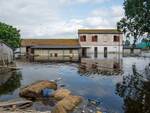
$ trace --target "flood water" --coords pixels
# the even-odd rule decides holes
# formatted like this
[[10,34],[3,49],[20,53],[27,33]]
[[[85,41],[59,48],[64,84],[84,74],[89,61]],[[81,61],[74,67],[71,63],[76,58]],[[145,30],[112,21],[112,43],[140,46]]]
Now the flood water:
[[[50,62],[44,63],[33,63],[17,61],[17,65],[23,69],[16,71],[1,75],[0,76],[0,101],[5,101],[13,99],[19,98],[19,90],[23,87],[39,80],[55,80],[59,78],[62,78],[58,83],[59,86],[63,86],[73,92],[73,94],[82,96],[86,100],[91,99],[96,100],[100,100],[100,104],[95,107],[99,107],[102,112],[111,113],[150,113],[150,71],[147,70],[150,62],[150,58],[136,57],[123,57],[120,55],[108,55],[107,58],[102,57],[101,55],[96,58],[95,59],[92,55],[88,58],[82,58],[80,63],[68,63],[70,62],[62,63],[54,63]],[[33,106],[37,110],[42,111],[52,109],[49,105],[42,102],[35,102]]]

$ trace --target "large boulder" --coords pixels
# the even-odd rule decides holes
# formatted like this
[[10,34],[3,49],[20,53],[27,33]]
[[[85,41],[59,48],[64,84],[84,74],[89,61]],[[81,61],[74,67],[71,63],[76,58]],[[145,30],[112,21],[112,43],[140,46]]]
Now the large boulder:
[[30,98],[38,98],[36,97],[41,96],[41,91],[46,88],[49,88],[55,90],[57,89],[57,84],[55,82],[51,81],[43,80],[44,81],[40,81],[32,84],[22,89],[20,93],[20,96]]
[[70,95],[68,96],[67,96],[56,104],[56,105],[52,111],[52,113],[67,113],[71,111],[77,106],[78,106],[78,105],[82,100],[83,99],[79,96],[76,96]]
[[70,95],[71,93],[72,92],[67,89],[65,89],[61,88],[61,89],[56,90],[53,95],[56,100],[61,100],[66,97]]

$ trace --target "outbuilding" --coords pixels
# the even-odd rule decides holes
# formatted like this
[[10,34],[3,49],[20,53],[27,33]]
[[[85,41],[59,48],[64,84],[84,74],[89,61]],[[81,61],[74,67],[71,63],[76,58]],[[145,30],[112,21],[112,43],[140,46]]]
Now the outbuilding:
[[31,61],[79,61],[80,47],[79,43],[77,39],[23,39],[21,43],[21,54],[23,54]]
[[13,62],[13,51],[11,47],[10,47],[2,41],[0,41],[0,65],[2,65],[9,64]]

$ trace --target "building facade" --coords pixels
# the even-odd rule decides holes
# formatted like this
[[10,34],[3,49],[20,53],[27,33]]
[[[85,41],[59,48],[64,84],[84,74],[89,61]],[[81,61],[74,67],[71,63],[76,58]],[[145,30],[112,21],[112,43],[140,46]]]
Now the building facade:
[[31,61],[79,61],[80,56],[79,58],[80,47],[77,39],[23,39],[21,43],[21,54],[23,54]]
[[32,61],[44,60],[55,61],[77,61],[82,57],[87,57],[91,54],[94,54],[94,57],[98,57],[98,54],[104,54],[104,58],[105,57],[109,56],[106,54],[118,53],[122,53],[123,49],[123,34],[117,30],[115,29],[82,29],[78,30],[78,39],[23,39],[21,42],[21,55],[25,55],[26,57]]
[[0,42],[0,65],[5,65],[13,62],[13,50],[7,45],[1,41]]
[[122,53],[123,47],[123,43],[122,45],[123,39],[123,34],[115,29],[79,29],[78,32],[79,42],[81,47],[82,55],[83,56],[88,56],[88,54],[95,54],[96,57],[98,55],[96,54],[101,54],[101,53],[106,55],[107,57],[107,53]]

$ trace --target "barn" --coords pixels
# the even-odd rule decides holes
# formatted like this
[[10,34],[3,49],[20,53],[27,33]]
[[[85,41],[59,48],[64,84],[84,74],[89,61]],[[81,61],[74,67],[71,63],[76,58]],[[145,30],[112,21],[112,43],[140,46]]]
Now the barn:
[[79,54],[80,46],[78,40],[79,39],[23,39],[21,42],[21,54],[24,54],[28,60],[29,59],[31,61],[79,61]]

